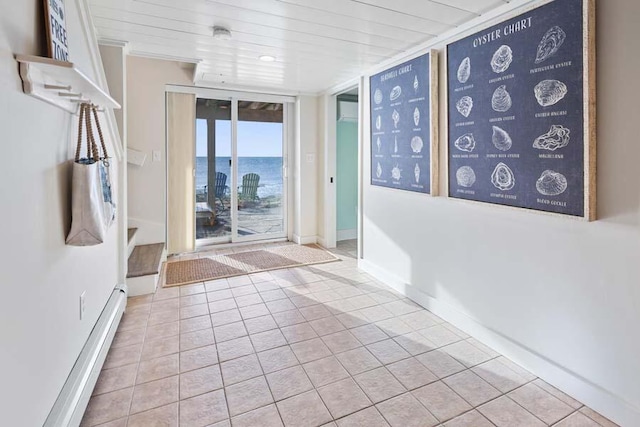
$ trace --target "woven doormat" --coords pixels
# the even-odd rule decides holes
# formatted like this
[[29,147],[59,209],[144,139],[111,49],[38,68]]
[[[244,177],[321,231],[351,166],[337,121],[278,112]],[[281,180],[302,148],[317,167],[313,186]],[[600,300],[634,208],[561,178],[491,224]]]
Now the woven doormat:
[[265,271],[332,262],[340,259],[316,245],[298,245],[292,244],[270,248],[225,255],[221,255],[189,260],[166,263],[164,287],[177,286],[235,276]]

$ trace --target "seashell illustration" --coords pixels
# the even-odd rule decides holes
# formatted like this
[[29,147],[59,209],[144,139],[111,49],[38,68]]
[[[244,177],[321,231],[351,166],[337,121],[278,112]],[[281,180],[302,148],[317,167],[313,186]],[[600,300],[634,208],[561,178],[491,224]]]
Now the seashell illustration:
[[502,151],[507,151],[511,149],[512,145],[512,140],[509,134],[504,130],[497,126],[493,126],[493,130],[492,141],[496,148]]
[[557,196],[565,192],[568,186],[567,179],[563,174],[556,172],[552,170],[545,170],[537,181],[536,183],[536,187],[539,193],[548,196]]
[[469,117],[473,108],[473,99],[469,96],[464,96],[456,103],[456,107],[459,113],[463,115],[465,117]]
[[396,164],[392,170],[391,174],[393,179],[397,181],[401,179],[401,170],[398,166],[398,164]]
[[474,171],[471,167],[467,166],[462,166],[457,170],[456,175],[457,185],[468,188],[473,186],[476,181],[476,176]]
[[568,91],[567,86],[563,82],[556,80],[542,80],[534,89],[534,94],[539,104],[544,107],[550,106],[556,104],[565,97]]
[[414,153],[419,153],[422,151],[424,144],[422,138],[419,136],[414,136],[411,141],[411,148]]
[[394,101],[398,99],[401,96],[402,92],[402,88],[399,86],[395,86],[392,90],[390,94],[390,101]]
[[419,89],[420,85],[419,86],[419,81],[417,75],[416,75],[414,79],[413,87],[415,92],[417,93]]
[[381,90],[380,89],[376,89],[374,95],[374,101],[376,105],[380,105],[383,100],[383,95]]
[[467,152],[472,152],[475,148],[476,143],[474,137],[472,133],[468,133],[460,137],[456,140],[454,144],[459,150]]
[[379,154],[381,150],[381,142],[380,137],[378,137],[376,143],[378,151]]
[[377,163],[376,174],[377,178],[380,178],[382,175],[383,171],[381,166],[379,162]]
[[414,122],[416,127],[419,126],[420,118],[420,112],[418,107],[416,107],[414,111],[414,116],[413,114],[414,120]]
[[570,130],[562,125],[552,125],[550,130],[546,133],[538,137],[534,142],[533,147],[539,149],[554,151],[557,149],[565,147],[570,143]]
[[507,191],[512,189],[515,185],[515,177],[511,169],[507,165],[503,163],[499,163],[494,170],[491,176],[491,180],[494,186],[502,191]]
[[398,112],[394,108],[394,110],[392,114],[392,118],[394,123],[394,127],[397,128],[399,120],[400,120],[400,116]]
[[398,151],[398,146],[397,137],[395,137],[394,146],[394,153],[397,153]]
[[414,174],[416,183],[420,183],[419,182],[421,171],[419,166],[416,162],[416,165],[414,169]]
[[458,81],[463,84],[467,82],[470,77],[471,73],[471,62],[469,57],[465,57],[461,62],[458,69],[457,74]]
[[505,112],[509,110],[512,105],[512,101],[511,97],[509,93],[506,89],[506,85],[500,85],[494,92],[492,99],[492,107],[494,111],[499,112]]
[[382,116],[378,115],[375,122],[375,126],[378,131],[380,131],[382,124],[381,117]]
[[566,34],[560,26],[551,27],[544,36],[538,46],[535,62],[537,64],[544,61],[556,53],[564,42],[566,38]]
[[510,66],[513,60],[513,53],[511,48],[507,45],[502,45],[494,54],[491,61],[491,67],[495,73],[502,73],[506,71]]

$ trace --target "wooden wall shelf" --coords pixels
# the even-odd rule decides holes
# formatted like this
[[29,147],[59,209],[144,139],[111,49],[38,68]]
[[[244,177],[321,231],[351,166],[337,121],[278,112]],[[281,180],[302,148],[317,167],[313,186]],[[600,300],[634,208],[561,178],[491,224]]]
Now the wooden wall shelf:
[[49,58],[27,55],[16,55],[16,59],[20,65],[20,75],[23,81],[23,91],[28,94],[74,114],[78,112],[80,103],[84,102],[93,104],[102,109],[108,108],[120,110],[121,106],[107,92],[102,89],[72,63],[54,60]]

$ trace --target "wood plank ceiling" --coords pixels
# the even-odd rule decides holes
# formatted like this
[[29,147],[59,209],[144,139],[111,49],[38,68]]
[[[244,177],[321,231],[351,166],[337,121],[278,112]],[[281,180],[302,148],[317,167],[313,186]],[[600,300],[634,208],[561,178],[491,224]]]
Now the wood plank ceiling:
[[[294,92],[316,93],[358,76],[362,71],[510,1],[506,0],[180,0],[89,0],[99,39],[129,42],[131,54],[199,63],[194,83],[233,87],[270,88]],[[232,32],[231,40],[216,40],[212,36],[214,26],[223,26]],[[273,55],[277,60],[269,63],[258,60],[261,55]]]

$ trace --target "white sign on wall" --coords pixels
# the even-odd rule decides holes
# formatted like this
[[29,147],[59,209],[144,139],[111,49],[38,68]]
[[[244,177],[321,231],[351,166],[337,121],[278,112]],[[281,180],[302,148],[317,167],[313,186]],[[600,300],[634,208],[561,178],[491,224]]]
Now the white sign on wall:
[[68,48],[68,44],[66,26],[65,22],[66,16],[63,0],[44,0],[45,8],[45,19],[47,23],[47,35],[49,43],[49,56],[56,60],[65,61],[69,61]]

